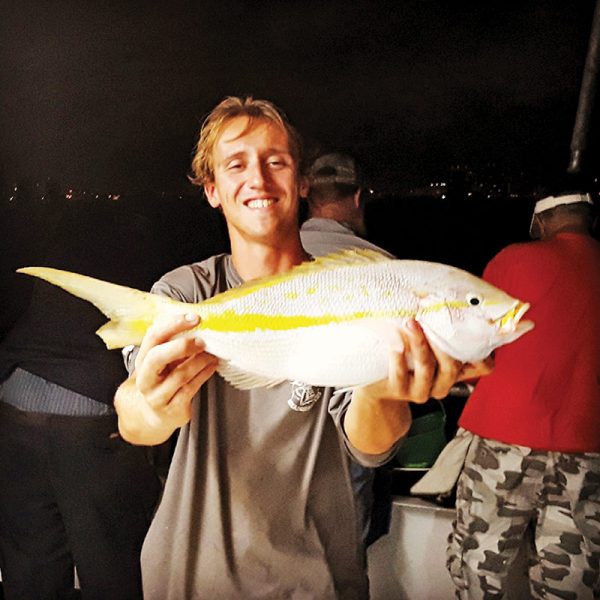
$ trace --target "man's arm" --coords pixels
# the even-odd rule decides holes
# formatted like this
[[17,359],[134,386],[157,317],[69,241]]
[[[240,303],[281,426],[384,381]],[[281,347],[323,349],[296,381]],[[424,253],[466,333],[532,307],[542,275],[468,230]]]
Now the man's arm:
[[216,371],[217,359],[204,351],[204,343],[193,334],[179,335],[198,325],[198,317],[194,315],[183,315],[178,319],[164,323],[157,323],[150,328],[145,336],[136,359],[134,372],[118,389],[115,396],[115,407],[119,420],[119,430],[124,439],[134,444],[155,445],[166,441],[175,430],[188,422],[191,417],[191,401],[200,388]]
[[[431,397],[440,399],[447,396],[452,385],[458,381],[486,374],[491,371],[491,361],[487,360],[475,365],[465,365],[430,346],[417,321],[411,320],[398,333],[398,346],[390,352],[389,374],[387,379],[355,389],[344,419],[344,428],[349,441],[356,449],[366,454],[384,454],[403,436],[407,433],[412,421],[409,402],[424,403]],[[412,365],[408,364],[407,355],[412,357]]]

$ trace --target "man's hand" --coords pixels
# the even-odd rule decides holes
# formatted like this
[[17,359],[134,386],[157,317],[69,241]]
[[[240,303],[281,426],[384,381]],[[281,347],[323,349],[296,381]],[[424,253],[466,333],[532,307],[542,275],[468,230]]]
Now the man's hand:
[[494,360],[492,355],[484,360],[474,363],[464,363],[457,381],[466,381],[475,380],[492,372],[494,365]]
[[218,361],[214,356],[205,352],[204,342],[195,334],[180,335],[197,326],[199,317],[191,314],[172,319],[159,321],[150,327],[143,340],[136,358],[134,374],[118,389],[115,399],[115,405],[119,418],[119,427],[124,438],[133,443],[146,444],[156,444],[166,440],[175,430],[188,422],[191,417],[191,401],[198,390],[215,372]]
[[[440,399],[445,397],[456,382],[486,374],[491,370],[491,360],[483,361],[479,363],[466,365],[450,357],[429,344],[419,324],[411,320],[398,330],[396,347],[390,352],[388,377],[384,380],[354,389],[352,401],[345,416],[344,426],[350,442],[358,449],[366,453],[375,454],[384,453],[401,437],[407,433],[411,423],[411,417],[408,402],[424,403],[431,397]],[[408,356],[412,357],[412,364],[409,364]]]
[[[451,387],[458,379],[462,369],[462,363],[435,349],[428,342],[419,324],[413,319],[397,330],[397,343],[390,353],[388,375],[387,379],[356,389],[354,395],[375,400],[397,400],[424,403],[431,397],[442,398],[447,395]],[[408,356],[412,357],[412,364],[409,364]]]

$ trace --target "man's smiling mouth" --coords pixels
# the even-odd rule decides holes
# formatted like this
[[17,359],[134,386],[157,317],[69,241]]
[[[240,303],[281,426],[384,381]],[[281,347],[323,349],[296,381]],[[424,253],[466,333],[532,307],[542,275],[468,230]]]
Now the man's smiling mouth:
[[259,198],[261,199],[252,199],[245,202],[245,205],[250,208],[266,208],[270,206],[275,203],[275,199]]

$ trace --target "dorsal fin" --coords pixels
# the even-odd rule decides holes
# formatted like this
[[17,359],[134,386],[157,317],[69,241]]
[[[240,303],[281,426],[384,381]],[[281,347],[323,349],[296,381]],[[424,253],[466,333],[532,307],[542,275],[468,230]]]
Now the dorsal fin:
[[292,278],[312,273],[336,268],[342,266],[357,266],[369,263],[387,262],[393,259],[386,255],[370,249],[355,248],[343,250],[319,257],[296,266],[284,273],[253,280],[204,301],[203,305],[217,304],[242,297],[262,288],[273,286]]

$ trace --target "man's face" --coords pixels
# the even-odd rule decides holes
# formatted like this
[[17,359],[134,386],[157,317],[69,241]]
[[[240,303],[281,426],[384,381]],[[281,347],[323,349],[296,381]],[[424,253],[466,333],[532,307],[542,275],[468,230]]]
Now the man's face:
[[228,230],[232,243],[240,240],[257,242],[275,245],[289,237],[297,228],[298,197],[300,184],[296,166],[290,152],[288,136],[284,129],[268,121],[256,121],[247,131],[248,117],[236,117],[225,126],[213,149],[214,181],[205,185],[205,192],[211,205],[222,209],[228,225]]

